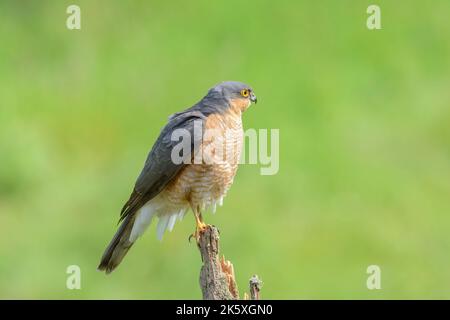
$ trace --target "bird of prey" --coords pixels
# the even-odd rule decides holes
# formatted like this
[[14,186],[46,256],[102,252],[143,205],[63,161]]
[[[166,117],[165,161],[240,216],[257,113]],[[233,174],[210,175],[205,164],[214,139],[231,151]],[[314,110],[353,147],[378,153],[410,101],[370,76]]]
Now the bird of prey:
[[[251,87],[241,82],[229,81],[221,83],[210,89],[206,95],[195,105],[183,111],[171,115],[152,148],[130,196],[121,211],[119,228],[103,254],[98,269],[108,274],[116,268],[138,237],[142,235],[154,217],[158,217],[157,235],[160,240],[166,229],[172,230],[177,219],[181,220],[189,209],[193,211],[196,223],[196,229],[193,235],[198,241],[198,236],[207,225],[203,221],[202,212],[211,207],[214,213],[217,204],[222,205],[223,198],[232,184],[238,166],[243,139],[242,114],[252,103],[256,103],[257,99]],[[174,150],[180,147],[180,136],[189,136],[188,143],[183,144],[190,152]],[[174,155],[182,156],[182,161],[174,159]]]

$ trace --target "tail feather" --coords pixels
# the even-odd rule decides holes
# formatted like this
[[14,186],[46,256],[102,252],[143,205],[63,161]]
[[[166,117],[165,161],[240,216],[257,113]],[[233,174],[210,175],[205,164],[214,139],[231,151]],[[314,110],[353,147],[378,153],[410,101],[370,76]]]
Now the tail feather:
[[133,226],[135,218],[130,215],[124,219],[116,233],[106,249],[101,259],[101,261],[97,270],[104,271],[108,274],[114,270],[120,263],[134,242],[130,241],[130,236]]
[[[120,263],[135,241],[143,234],[150,224],[156,214],[155,208],[150,205],[149,206],[145,206],[135,214],[126,216],[113,238],[106,249],[97,270],[104,271],[108,274],[114,270]],[[161,216],[158,216],[157,235],[158,239],[161,240],[166,229],[172,231],[177,219],[182,219],[186,211],[185,208],[177,212],[165,214]]]
[[169,215],[162,215],[164,216],[160,216],[159,219],[157,227],[157,237],[161,242],[164,233],[168,226],[170,217]]

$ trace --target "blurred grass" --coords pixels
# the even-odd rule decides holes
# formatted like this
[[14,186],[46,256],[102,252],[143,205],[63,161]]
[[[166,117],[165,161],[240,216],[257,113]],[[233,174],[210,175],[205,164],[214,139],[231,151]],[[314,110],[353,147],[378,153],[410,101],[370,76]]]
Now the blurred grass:
[[[263,298],[449,298],[450,228],[450,41],[450,4],[447,0],[397,2],[380,0],[383,30],[369,32],[365,26],[367,1],[221,1],[194,1],[176,4],[141,1],[75,1],[81,7],[82,31],[70,31],[65,28],[67,1],[1,1],[0,12],[0,298],[201,298],[198,282],[200,263],[197,249],[186,241],[195,223],[190,215],[160,242],[155,239],[154,227],[135,245],[117,271],[107,277],[95,269],[103,250],[115,231],[119,210],[128,196],[147,153],[169,114],[194,104],[213,85],[223,80],[240,80],[252,85],[261,101],[244,115],[246,128],[280,128],[280,172],[274,176],[260,176],[258,166],[242,165],[223,207],[205,219],[221,228],[223,253],[234,263],[241,292],[254,272],[264,280]],[[365,288],[367,265],[378,264],[382,270],[382,290],[370,291]],[[77,263],[82,269],[82,290],[66,290],[66,266]]]

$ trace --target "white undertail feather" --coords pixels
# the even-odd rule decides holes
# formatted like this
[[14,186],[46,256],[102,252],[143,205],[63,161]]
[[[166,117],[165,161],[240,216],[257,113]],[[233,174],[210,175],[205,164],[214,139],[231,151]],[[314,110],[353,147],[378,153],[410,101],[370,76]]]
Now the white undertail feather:
[[[156,228],[157,238],[161,240],[166,230],[172,231],[177,220],[182,220],[188,209],[186,207],[174,212],[167,211],[168,208],[161,207],[157,201],[151,201],[142,207],[138,213],[130,234],[129,241],[134,243],[144,233],[151,223],[154,217],[158,216],[158,223]],[[217,200],[210,202],[210,205],[202,204],[203,211],[210,208],[212,213],[215,213],[217,205],[222,206],[223,202],[223,196]]]
[[135,242],[137,238],[141,236],[145,231],[151,223],[152,219],[155,214],[155,209],[151,204],[147,204],[141,208],[133,225],[129,240],[132,242]]
[[175,223],[178,216],[178,214],[172,214],[169,219],[167,229],[170,231],[172,231]]
[[157,227],[157,237],[161,242],[164,233],[167,227],[170,216],[166,215],[162,216],[160,216],[159,219]]

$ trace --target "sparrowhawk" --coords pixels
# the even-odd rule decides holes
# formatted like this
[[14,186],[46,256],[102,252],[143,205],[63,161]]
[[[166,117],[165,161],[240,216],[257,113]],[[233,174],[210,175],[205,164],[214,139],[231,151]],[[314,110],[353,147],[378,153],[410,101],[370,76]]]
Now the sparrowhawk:
[[[195,105],[183,111],[171,115],[148,155],[144,166],[136,182],[129,199],[122,208],[120,218],[120,226],[104,253],[98,269],[109,273],[115,269],[138,237],[142,235],[155,216],[158,218],[157,235],[160,240],[165,230],[172,230],[177,219],[181,220],[188,210],[192,209],[196,222],[196,230],[193,235],[197,237],[206,226],[202,218],[202,212],[211,207],[214,213],[217,204],[221,205],[225,195],[232,184],[238,166],[243,140],[242,113],[257,99],[251,87],[243,83],[230,81],[221,83],[210,89],[206,95]],[[187,153],[185,148],[178,152],[174,152],[179,146],[179,140],[173,138],[179,136],[188,136]],[[182,161],[174,161],[174,155],[182,157]],[[173,135],[177,132],[182,134]]]

